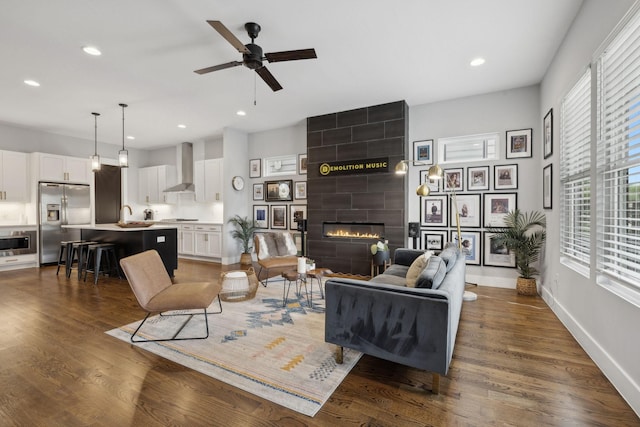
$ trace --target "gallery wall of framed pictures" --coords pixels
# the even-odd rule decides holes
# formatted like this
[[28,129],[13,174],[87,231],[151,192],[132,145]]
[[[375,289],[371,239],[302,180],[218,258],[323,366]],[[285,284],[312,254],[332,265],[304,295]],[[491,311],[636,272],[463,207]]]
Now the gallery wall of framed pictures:
[[[454,194],[457,204],[457,213],[461,229],[462,247],[468,265],[503,267],[515,268],[515,258],[506,248],[495,245],[491,238],[491,234],[484,228],[504,226],[504,217],[509,211],[517,208],[518,172],[518,164],[508,163],[489,166],[471,166],[444,169],[445,180],[429,180],[427,174],[429,169],[419,170],[419,183],[427,183],[431,191],[429,196],[420,198],[420,247],[425,250],[441,251],[448,242],[458,243]],[[525,140],[529,141],[529,133],[525,131]],[[448,181],[450,185],[442,185]]]
[[[302,154],[261,159],[249,159],[249,178],[256,178],[252,184],[253,218],[256,222],[259,229],[270,230],[297,230],[297,220],[307,219],[307,181],[291,179],[279,177],[286,175],[301,175],[298,177],[304,179],[307,172],[307,154]],[[262,177],[264,181],[257,182]]]

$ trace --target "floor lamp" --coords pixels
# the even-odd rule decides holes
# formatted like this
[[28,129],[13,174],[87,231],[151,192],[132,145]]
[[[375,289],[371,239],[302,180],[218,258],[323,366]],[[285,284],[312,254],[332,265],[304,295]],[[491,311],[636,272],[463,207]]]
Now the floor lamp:
[[[456,227],[458,241],[458,245],[461,255],[462,253],[462,243],[460,221],[460,217],[458,209],[456,193],[455,188],[452,186],[450,181],[448,181],[445,190],[450,188],[450,192],[447,193],[452,199],[453,208],[455,213]],[[429,168],[428,175],[428,179],[437,180],[441,180],[445,177],[443,170],[437,163]],[[425,197],[430,194],[430,190],[426,182],[420,185],[416,190],[416,194],[421,197]],[[464,290],[463,300],[468,301],[473,301],[477,299],[477,294],[473,292]]]

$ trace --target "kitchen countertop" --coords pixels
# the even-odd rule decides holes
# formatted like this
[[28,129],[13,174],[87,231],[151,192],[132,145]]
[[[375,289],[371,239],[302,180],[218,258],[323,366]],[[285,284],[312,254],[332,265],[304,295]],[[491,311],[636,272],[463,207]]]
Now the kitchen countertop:
[[34,224],[0,224],[0,229],[5,228],[18,228],[24,230],[36,230],[38,225]]
[[159,223],[162,224],[174,224],[178,225],[178,224],[182,225],[183,224],[187,225],[188,224],[211,225],[223,225],[223,222],[219,222],[203,220],[193,221],[178,221],[174,219],[162,219],[164,220],[152,221],[157,224]]
[[115,224],[100,224],[92,225],[88,224],[82,225],[63,225],[62,228],[85,229],[93,230],[112,231],[120,231],[124,232],[139,231],[149,230],[166,229],[176,229],[175,225],[171,224],[165,224],[154,223],[153,225],[146,227],[135,227],[123,228],[118,226],[114,223]]

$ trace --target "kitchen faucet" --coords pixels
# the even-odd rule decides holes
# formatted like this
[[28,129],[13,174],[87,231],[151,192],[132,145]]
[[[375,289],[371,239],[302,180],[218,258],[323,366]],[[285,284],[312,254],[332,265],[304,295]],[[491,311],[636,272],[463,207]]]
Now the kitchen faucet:
[[120,219],[118,222],[119,224],[123,224],[126,222],[124,221],[123,220],[123,212],[124,208],[128,208],[130,216],[131,214],[132,216],[132,208],[128,205],[126,204],[122,206],[120,210]]

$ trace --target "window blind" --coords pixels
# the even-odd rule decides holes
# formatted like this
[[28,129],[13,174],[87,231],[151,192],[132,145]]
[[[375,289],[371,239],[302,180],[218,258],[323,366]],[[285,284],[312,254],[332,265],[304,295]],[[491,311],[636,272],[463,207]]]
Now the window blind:
[[605,50],[598,59],[598,134],[597,157],[598,183],[597,268],[599,276],[620,282],[640,292],[640,15],[636,14]]
[[560,208],[561,214],[560,235],[561,253],[565,256],[585,267],[582,271],[588,271],[590,260],[590,235],[591,213],[590,205],[591,193],[590,171],[591,167],[590,145],[591,137],[591,72],[589,68],[562,100],[560,133],[561,141],[560,178],[561,187]]

